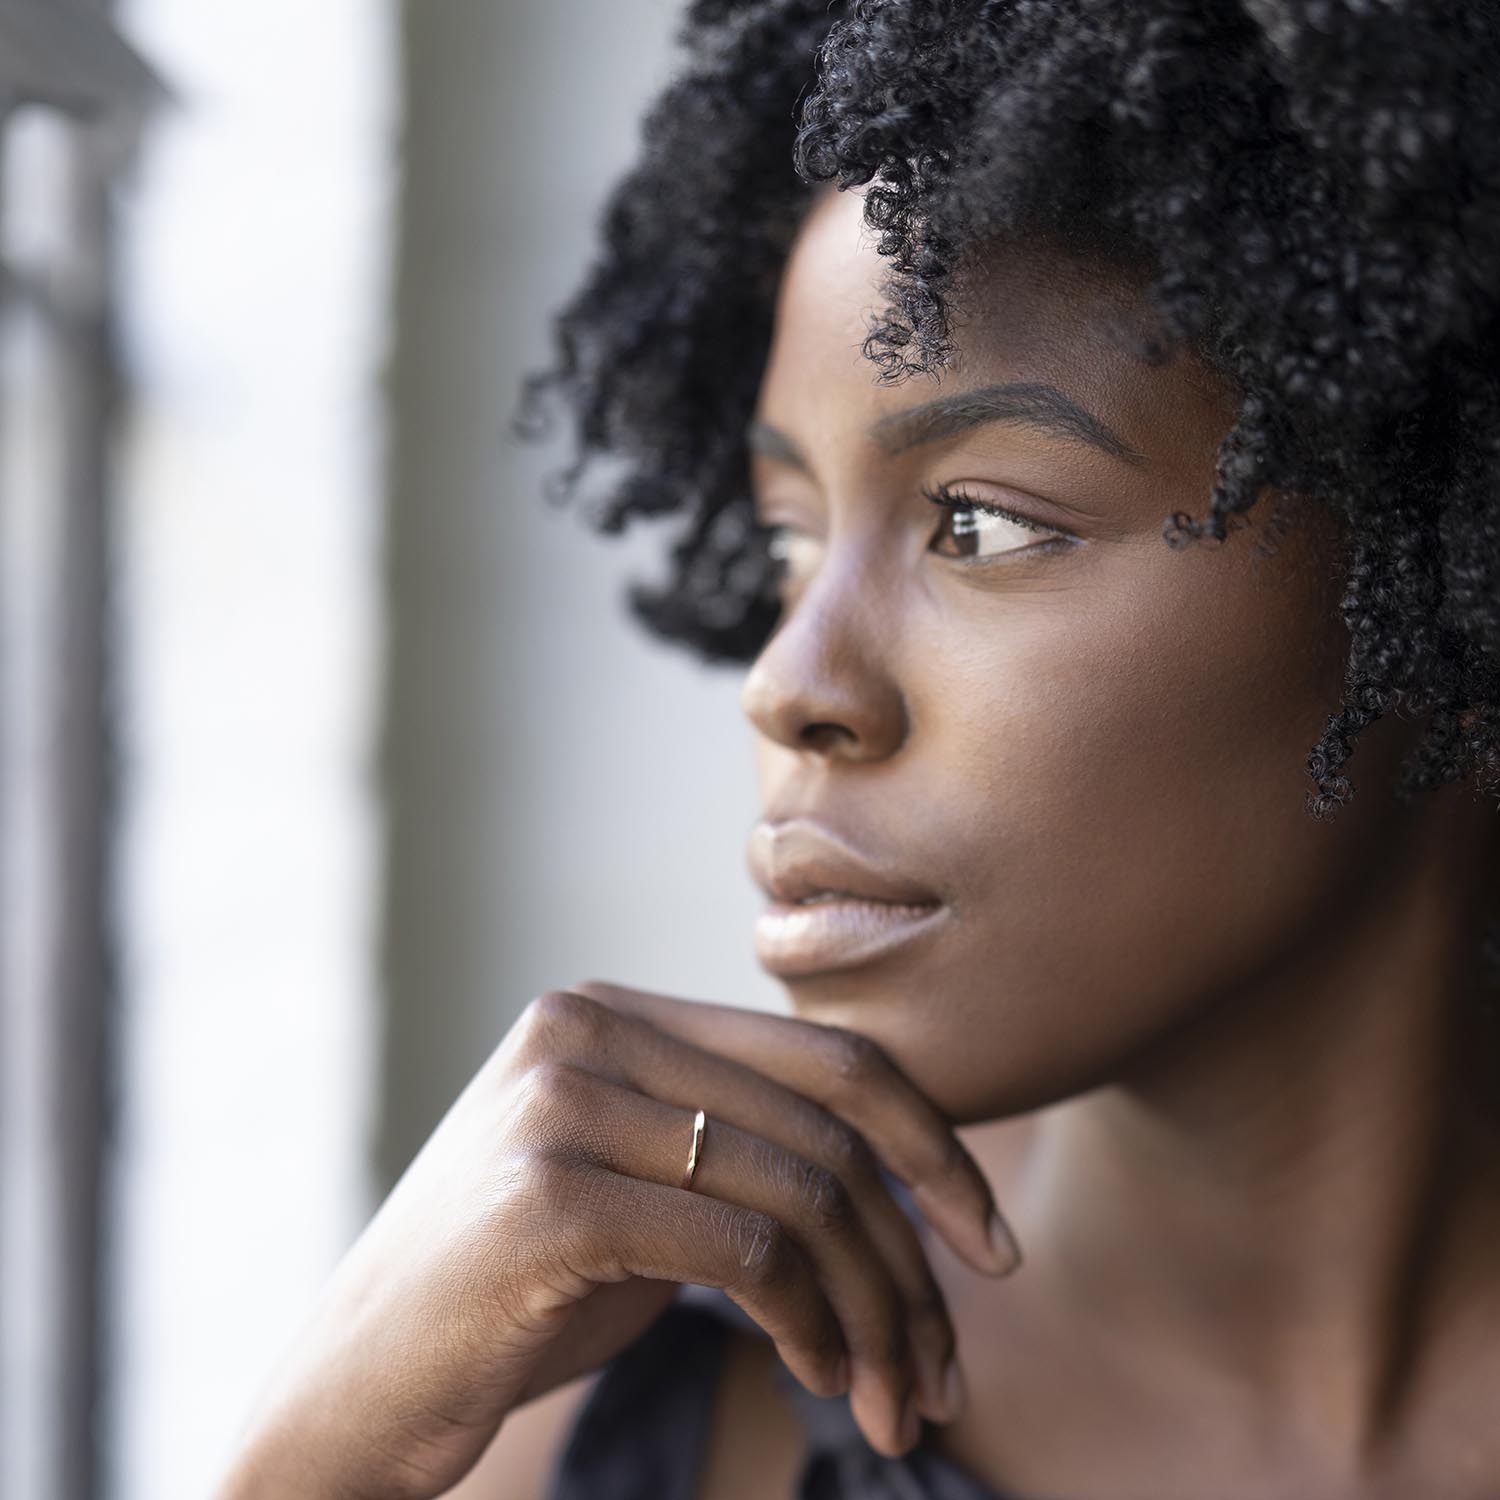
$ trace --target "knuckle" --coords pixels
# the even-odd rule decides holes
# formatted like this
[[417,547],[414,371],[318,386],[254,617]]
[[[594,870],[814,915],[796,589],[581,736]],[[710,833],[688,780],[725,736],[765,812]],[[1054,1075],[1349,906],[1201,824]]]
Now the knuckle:
[[805,1217],[813,1229],[823,1234],[845,1234],[853,1227],[856,1215],[853,1199],[841,1180],[833,1171],[819,1163],[803,1161],[797,1165],[797,1194]]
[[825,1044],[830,1068],[847,1093],[874,1083],[879,1073],[881,1058],[876,1044],[860,1034],[843,1028],[829,1028],[830,1034]]
[[559,1156],[543,1151],[532,1151],[514,1163],[509,1172],[505,1200],[532,1207],[545,1206],[555,1207],[569,1202],[575,1187],[575,1169],[572,1163]]
[[858,1179],[874,1175],[875,1165],[873,1153],[860,1132],[836,1116],[829,1115],[823,1127],[820,1148],[821,1159],[844,1180]]
[[579,1261],[594,1253],[597,1237],[593,1225],[596,1190],[592,1176],[577,1162],[558,1152],[535,1150],[513,1157],[497,1172],[476,1204],[476,1224],[482,1229],[475,1246],[472,1277],[466,1288],[480,1298],[495,1294],[527,1296],[526,1287],[536,1285],[538,1276],[550,1269],[576,1271]]
[[571,990],[550,990],[538,997],[535,1002],[539,1021],[545,1030],[570,1032],[581,1024],[586,1024],[593,1002]]
[[569,990],[551,990],[539,995],[528,1004],[522,1018],[525,1038],[534,1051],[553,1052],[585,1043],[600,1033],[605,1022],[605,1009],[596,1000]]
[[768,1286],[783,1278],[788,1272],[792,1254],[791,1240],[783,1226],[770,1215],[756,1211],[747,1211],[736,1216],[732,1226],[733,1247],[739,1266],[740,1279],[747,1285],[758,1287]]
[[520,1018],[521,1024],[527,1032],[543,1032],[555,1025],[559,1015],[568,1005],[571,998],[566,991],[551,990],[536,996],[525,1007]]
[[582,1101],[587,1082],[586,1075],[571,1065],[551,1059],[545,1059],[534,1064],[523,1073],[517,1085],[514,1116],[520,1127],[529,1134],[550,1134],[558,1123],[574,1117]]

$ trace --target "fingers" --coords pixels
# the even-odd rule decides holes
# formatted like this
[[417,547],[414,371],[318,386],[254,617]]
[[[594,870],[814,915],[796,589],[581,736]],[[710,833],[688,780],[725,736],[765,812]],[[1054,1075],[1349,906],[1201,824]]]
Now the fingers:
[[[871,1236],[853,1195],[833,1170],[715,1117],[708,1127],[692,1193],[764,1213],[789,1234],[808,1262],[838,1325],[851,1361],[850,1401],[856,1418],[878,1448],[893,1455],[908,1450],[920,1436],[919,1394],[906,1299]],[[555,1115],[547,1134],[599,1167],[666,1186],[680,1184],[695,1111],[670,1105],[579,1068],[551,1064],[544,1071],[547,1108]]]
[[[634,1017],[621,1017],[610,1031],[609,1066],[617,1078],[668,1103],[692,1110],[703,1100],[713,1101],[714,1117],[784,1147],[834,1173],[849,1192],[877,1251],[888,1267],[904,1303],[921,1413],[940,1422],[958,1415],[953,1395],[959,1377],[952,1371],[956,1343],[944,1301],[912,1222],[890,1195],[873,1152],[856,1129],[821,1106],[744,1065],[683,1042]],[[862,1367],[856,1356],[856,1387]]]
[[911,1189],[928,1221],[976,1271],[1006,1275],[1018,1266],[1021,1253],[981,1171],[948,1122],[875,1043],[857,1033],[782,1016],[659,995],[599,981],[586,981],[573,991],[641,1020],[683,1041],[741,1063],[817,1103],[853,1126],[890,1170]]
[[[940,1291],[912,1222],[892,1198],[871,1150],[852,1127],[818,1105],[738,1063],[679,1041],[646,1023],[572,992],[554,992],[535,1001],[510,1041],[509,1067],[523,1071],[535,1086],[526,1092],[545,1105],[524,1133],[532,1139],[555,1141],[572,1153],[667,1184],[680,1182],[690,1139],[690,1120],[700,1103],[711,1100],[713,1140],[727,1139],[722,1127],[782,1147],[781,1174],[817,1167],[827,1181],[810,1184],[825,1199],[841,1192],[851,1205],[865,1240],[854,1259],[877,1267],[898,1298],[898,1333],[852,1339],[852,1407],[876,1446],[884,1444],[893,1425],[915,1426],[906,1410],[914,1390],[920,1414],[942,1422],[959,1414],[954,1332]],[[592,1077],[608,1079],[677,1109],[656,1117],[586,1093]],[[745,1188],[742,1173],[725,1188],[700,1172],[695,1188],[778,1210],[783,1201]],[[652,1159],[648,1149],[619,1139],[623,1119],[655,1123],[655,1138],[666,1142],[666,1158]],[[815,1250],[820,1235],[817,1213],[798,1219],[803,1246]],[[878,1312],[852,1315],[856,1324],[873,1328],[882,1321]],[[825,1280],[837,1286],[849,1273],[838,1265],[824,1271]],[[720,1161],[725,1152],[705,1142],[705,1156]]]
[[556,1218],[562,1240],[556,1251],[593,1282],[613,1282],[634,1276],[719,1287],[727,1293],[771,1336],[784,1363],[809,1390],[829,1397],[847,1389],[846,1355],[839,1323],[805,1253],[779,1221],[767,1212],[554,1156],[535,1159],[533,1193],[564,1210]]

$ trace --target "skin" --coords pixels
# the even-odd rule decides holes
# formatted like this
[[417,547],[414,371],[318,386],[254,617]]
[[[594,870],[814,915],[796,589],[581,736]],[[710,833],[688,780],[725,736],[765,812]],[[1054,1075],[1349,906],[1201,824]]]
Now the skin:
[[[1265,514],[1220,546],[1171,552],[1159,532],[1171,511],[1202,512],[1234,399],[1196,357],[1148,368],[1114,334],[1151,321],[1140,293],[1053,250],[998,246],[986,257],[955,365],[936,382],[880,387],[857,351],[882,273],[853,194],[820,199],[788,265],[755,430],[757,507],[787,553],[784,619],[745,683],[766,807],[777,817],[809,812],[952,903],[957,920],[875,965],[787,981],[795,1013],[874,1038],[953,1119],[980,1123],[966,1135],[1005,1203],[1030,1267],[1010,1284],[982,1288],[937,1254],[970,1365],[971,1413],[942,1442],[980,1476],[1035,1495],[1201,1495],[1209,1471],[1216,1495],[1492,1495],[1500,1468],[1491,1401],[1500,1372],[1500,1270],[1487,1250],[1500,1227],[1500,1140],[1464,1060],[1483,905],[1498,886],[1494,812],[1461,784],[1402,808],[1384,789],[1421,723],[1392,716],[1366,733],[1351,764],[1358,794],[1330,824],[1305,812],[1305,757],[1339,691],[1346,639],[1337,619],[1336,528],[1288,498],[1296,524],[1273,557],[1256,556]],[[1010,421],[973,426],[895,454],[877,436],[898,414],[935,397],[1016,381],[1053,383],[1143,456],[1135,462]],[[944,517],[920,492],[942,484],[1066,529],[1065,548],[1029,549],[1036,536],[1001,522],[981,559],[945,556]]]
[[[310,1323],[267,1386],[219,1492],[221,1499],[539,1495],[590,1374],[648,1327],[684,1280],[725,1287],[766,1332],[733,1350],[700,1483],[705,1500],[786,1490],[801,1442],[771,1378],[776,1356],[815,1392],[843,1392],[879,1452],[908,1451],[924,1418],[955,1463],[1018,1495],[1203,1500],[1284,1497],[1492,1500],[1500,1459],[1488,1394],[1500,1381],[1500,1284],[1489,1249],[1500,1230],[1499,1133],[1464,1062],[1482,899],[1498,871],[1493,814],[1458,785],[1404,809],[1381,789],[1421,724],[1394,716],[1362,739],[1352,767],[1360,794],[1332,824],[1307,816],[1303,761],[1338,691],[1343,656],[1333,523],[1281,496],[1293,525],[1272,555],[1257,556],[1264,515],[1220,546],[1173,553],[1159,535],[1169,512],[1202,509],[1233,397],[1195,357],[1147,366],[1119,335],[1151,321],[1138,288],[1047,247],[989,247],[953,368],[931,383],[880,388],[857,350],[882,276],[852,196],[824,195],[803,227],[787,269],[753,434],[756,502],[787,558],[783,620],[744,682],[768,819],[811,818],[941,899],[947,919],[884,957],[786,979],[793,1015],[772,1016],[590,981],[537,997],[487,1059],[339,1267]],[[973,392],[1048,383],[1091,417],[974,422]],[[941,484],[1059,531],[983,522],[980,558],[955,553],[953,516],[921,493]],[[890,1198],[877,1164],[911,1184],[926,1221],[919,1233]],[[692,1188],[680,1181],[697,1105],[712,1116]]]

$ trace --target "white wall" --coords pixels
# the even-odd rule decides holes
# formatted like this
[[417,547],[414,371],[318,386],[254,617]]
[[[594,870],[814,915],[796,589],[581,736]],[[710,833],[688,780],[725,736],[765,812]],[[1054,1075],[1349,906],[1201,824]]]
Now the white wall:
[[378,397],[374,379],[385,295],[386,199],[392,136],[387,24],[380,8],[358,0],[203,5],[200,0],[131,0],[121,22],[181,96],[152,131],[138,178],[122,198],[124,354],[137,394],[123,459],[120,592],[124,827],[118,903],[123,932],[121,1117],[117,1150],[109,1448],[117,1500],[203,1500],[268,1368],[369,1209],[367,1168],[375,1034],[375,832],[372,756],[377,685]]

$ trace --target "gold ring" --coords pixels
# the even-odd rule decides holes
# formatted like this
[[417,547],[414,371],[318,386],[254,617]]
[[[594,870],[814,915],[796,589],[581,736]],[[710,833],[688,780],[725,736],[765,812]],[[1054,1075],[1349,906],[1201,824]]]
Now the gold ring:
[[690,1190],[699,1163],[705,1130],[706,1120],[705,1112],[700,1108],[696,1114],[693,1126],[693,1134],[689,1157],[681,1184],[682,1189]]

